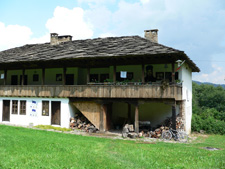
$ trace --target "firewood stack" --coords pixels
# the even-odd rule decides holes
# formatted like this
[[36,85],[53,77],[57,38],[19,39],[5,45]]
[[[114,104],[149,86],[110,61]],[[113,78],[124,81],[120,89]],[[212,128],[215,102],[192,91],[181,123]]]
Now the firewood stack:
[[[158,126],[161,126],[157,128],[153,131],[147,132],[144,130],[143,130],[139,133],[139,137],[144,136],[144,137],[159,138],[161,137],[163,131],[168,130],[172,127],[172,119],[173,118],[169,117],[160,125]],[[181,130],[185,128],[184,127],[183,121],[181,117],[177,116],[176,121],[176,128],[177,130]]]
[[91,123],[90,122],[87,118],[82,115],[75,114],[75,117],[71,117],[70,120],[70,128],[73,129],[78,129],[91,133],[96,132],[98,129]]

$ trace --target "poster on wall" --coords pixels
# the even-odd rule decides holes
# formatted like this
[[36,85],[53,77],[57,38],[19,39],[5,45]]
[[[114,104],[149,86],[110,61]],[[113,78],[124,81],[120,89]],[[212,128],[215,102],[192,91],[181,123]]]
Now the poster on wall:
[[37,117],[37,102],[32,100],[32,102],[30,108],[30,116],[33,117]]

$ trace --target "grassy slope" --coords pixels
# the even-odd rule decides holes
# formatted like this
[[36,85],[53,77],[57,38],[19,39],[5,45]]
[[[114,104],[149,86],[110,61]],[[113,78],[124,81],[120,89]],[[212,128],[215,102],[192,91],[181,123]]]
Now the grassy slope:
[[[212,135],[207,138],[198,138],[195,143],[187,144],[176,144],[172,143],[156,142],[156,144],[140,144],[134,141],[116,140],[67,134],[36,130],[0,125],[0,168],[83,168],[225,168],[225,136]],[[214,151],[209,151],[200,148],[205,146],[221,148],[224,150]]]

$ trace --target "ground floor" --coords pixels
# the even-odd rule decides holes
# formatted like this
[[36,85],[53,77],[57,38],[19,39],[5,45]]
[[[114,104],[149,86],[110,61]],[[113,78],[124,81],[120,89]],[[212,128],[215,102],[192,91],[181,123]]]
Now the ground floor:
[[0,122],[21,125],[54,125],[69,128],[70,124],[70,118],[74,116],[77,113],[84,115],[87,119],[101,131],[105,131],[113,129],[121,129],[127,123],[135,125],[136,132],[140,121],[149,121],[152,129],[153,129],[161,125],[166,118],[171,117],[175,120],[178,115],[183,119],[183,129],[189,133],[191,129],[191,109],[185,105],[185,101],[181,101],[177,102],[172,100],[141,100],[117,99],[113,100],[101,99],[88,99],[62,98],[39,98],[17,97],[0,97]]

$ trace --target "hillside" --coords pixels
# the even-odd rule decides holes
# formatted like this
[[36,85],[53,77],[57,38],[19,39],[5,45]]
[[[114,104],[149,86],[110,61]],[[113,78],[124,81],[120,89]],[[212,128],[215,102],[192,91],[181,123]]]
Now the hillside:
[[222,87],[225,89],[225,84],[216,84],[208,82],[204,82],[194,81],[194,80],[192,81],[198,84],[198,85],[205,84],[211,85],[215,87],[221,86]]

